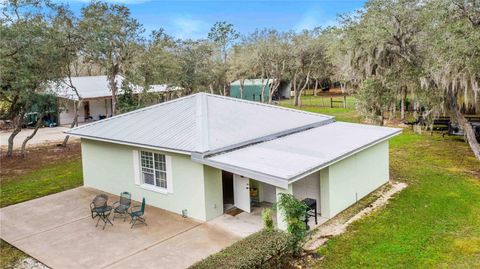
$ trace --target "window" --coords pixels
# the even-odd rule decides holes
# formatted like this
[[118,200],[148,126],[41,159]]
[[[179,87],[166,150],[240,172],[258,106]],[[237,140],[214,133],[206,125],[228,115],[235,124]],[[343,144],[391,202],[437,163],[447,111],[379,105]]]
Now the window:
[[166,160],[165,155],[160,154],[146,151],[141,151],[141,169],[142,179],[143,183],[164,189],[167,189],[167,181]]

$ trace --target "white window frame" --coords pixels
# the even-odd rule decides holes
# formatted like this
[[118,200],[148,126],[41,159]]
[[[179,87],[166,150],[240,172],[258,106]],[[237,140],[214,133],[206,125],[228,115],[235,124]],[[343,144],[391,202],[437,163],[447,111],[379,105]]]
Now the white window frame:
[[[171,171],[171,157],[160,153],[144,150],[138,150],[138,170],[140,182],[140,186],[145,189],[162,193],[173,193]],[[153,182],[149,183],[145,182],[145,175],[149,173],[152,177]],[[141,157],[149,156],[150,160],[145,160]],[[162,173],[164,175],[163,178],[161,177]]]

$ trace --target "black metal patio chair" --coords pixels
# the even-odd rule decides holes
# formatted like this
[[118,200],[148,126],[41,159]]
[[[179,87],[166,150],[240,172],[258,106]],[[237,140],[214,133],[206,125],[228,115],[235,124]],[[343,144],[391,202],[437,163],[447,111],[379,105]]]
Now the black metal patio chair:
[[131,227],[132,229],[137,222],[137,221],[143,224],[147,225],[144,216],[145,208],[146,204],[145,202],[145,198],[142,198],[142,204],[139,206],[135,206],[130,208],[130,210],[129,214],[131,217]]
[[104,223],[103,227],[102,229],[104,230],[107,223],[111,224],[113,227],[113,223],[110,221],[109,217],[112,211],[112,206],[110,206],[106,205],[106,206],[99,208],[97,210],[99,218],[97,221],[96,227],[97,227],[101,219]]
[[112,206],[114,209],[113,219],[111,220],[114,220],[117,215],[123,215],[124,220],[125,222],[128,212],[129,207],[130,209],[131,203],[131,194],[128,192],[122,192],[120,195],[120,200],[113,203]]
[[99,194],[93,199],[90,205],[91,211],[91,215],[92,219],[97,218],[95,217],[99,216],[99,209],[101,209],[107,206],[108,196],[104,194]]

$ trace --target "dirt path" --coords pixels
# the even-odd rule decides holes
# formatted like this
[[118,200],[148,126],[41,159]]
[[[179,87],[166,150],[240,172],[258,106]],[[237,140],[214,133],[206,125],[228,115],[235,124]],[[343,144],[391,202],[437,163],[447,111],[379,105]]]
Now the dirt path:
[[381,207],[385,206],[388,202],[391,197],[402,190],[407,187],[407,183],[397,182],[392,182],[390,188],[381,193],[379,198],[362,210],[346,221],[339,219],[328,222],[324,225],[321,225],[316,232],[309,241],[305,244],[304,249],[308,251],[314,251],[327,242],[329,238],[340,235],[345,232],[348,226],[352,223],[370,214]]

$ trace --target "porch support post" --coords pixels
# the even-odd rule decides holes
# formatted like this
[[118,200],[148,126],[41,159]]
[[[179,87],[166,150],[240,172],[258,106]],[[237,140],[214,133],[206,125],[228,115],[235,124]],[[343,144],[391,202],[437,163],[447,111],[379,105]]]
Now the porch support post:
[[[281,210],[277,208],[277,228],[281,230],[286,231],[287,229],[287,224],[285,221],[283,210]],[[293,185],[291,184],[289,184],[287,189],[276,187],[276,199],[278,203],[279,201],[279,194],[282,193],[293,194]]]
[[320,207],[321,215],[322,217],[331,218],[330,201],[330,186],[329,181],[330,183],[329,167],[326,167],[320,171]]

